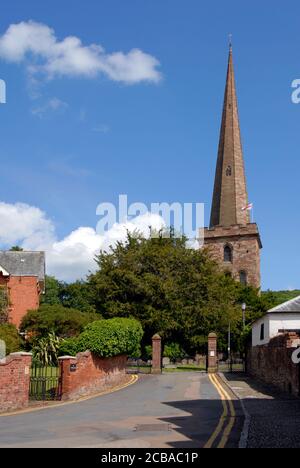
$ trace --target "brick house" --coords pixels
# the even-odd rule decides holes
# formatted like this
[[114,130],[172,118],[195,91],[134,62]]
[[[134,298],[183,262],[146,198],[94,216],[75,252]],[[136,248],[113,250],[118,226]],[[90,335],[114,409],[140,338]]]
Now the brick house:
[[0,251],[0,286],[4,288],[7,294],[8,304],[8,321],[19,327],[22,319],[28,310],[38,309],[40,302],[40,295],[44,292],[45,284],[45,252],[13,251]]

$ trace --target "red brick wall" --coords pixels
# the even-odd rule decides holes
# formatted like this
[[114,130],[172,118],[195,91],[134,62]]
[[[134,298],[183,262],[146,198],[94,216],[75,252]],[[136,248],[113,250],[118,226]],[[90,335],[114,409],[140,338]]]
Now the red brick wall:
[[25,353],[12,353],[0,362],[0,412],[18,409],[26,407],[28,405],[29,397],[30,375],[30,370],[32,357],[31,354]]
[[[77,354],[77,357],[60,357],[60,361],[62,381],[62,400],[74,399],[98,392],[113,384],[119,384],[126,380],[126,369],[127,357],[123,355],[110,358],[100,358],[94,355],[88,351]],[[70,371],[70,365],[76,365],[76,370]]]
[[273,338],[268,345],[254,347],[250,348],[247,354],[247,371],[249,374],[265,383],[273,385],[283,392],[288,392],[298,396],[300,391],[300,370],[299,365],[294,364],[292,360],[292,355],[299,344],[299,336],[295,333],[289,333]]
[[26,277],[10,276],[8,281],[2,278],[2,284],[7,281],[8,292],[10,304],[9,311],[9,321],[18,327],[20,324],[22,319],[26,314],[28,310],[33,310],[38,309],[40,297],[39,296],[39,286],[36,277]]
[[157,373],[157,374],[162,372],[162,358],[161,341],[161,337],[158,335],[154,335],[152,338],[152,368],[151,372],[155,374]]

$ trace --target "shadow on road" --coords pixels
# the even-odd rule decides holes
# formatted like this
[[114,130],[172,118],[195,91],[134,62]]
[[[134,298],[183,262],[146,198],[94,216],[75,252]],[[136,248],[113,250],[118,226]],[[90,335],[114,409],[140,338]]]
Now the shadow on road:
[[[219,422],[223,410],[221,401],[217,400],[182,400],[184,401],[164,402],[167,406],[178,409],[186,413],[186,416],[162,418],[159,419],[168,424],[177,432],[184,436],[185,440],[168,442],[168,445],[173,448],[202,448],[215,430]],[[231,448],[237,448],[243,424],[244,418],[239,402],[235,400],[236,421],[227,446]]]
[[239,385],[242,383],[249,387],[250,391],[249,395],[261,394],[274,399],[287,400],[299,400],[295,396],[279,391],[276,387],[271,385],[267,385],[262,382],[255,380],[246,374],[237,372],[235,373],[223,372],[223,373],[230,385],[234,389],[236,385],[239,389]]

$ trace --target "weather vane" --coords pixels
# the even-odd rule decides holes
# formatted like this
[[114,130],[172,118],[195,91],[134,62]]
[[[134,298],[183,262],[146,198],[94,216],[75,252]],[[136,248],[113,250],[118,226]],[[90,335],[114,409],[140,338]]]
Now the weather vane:
[[232,47],[232,34],[229,34],[229,46],[231,50]]

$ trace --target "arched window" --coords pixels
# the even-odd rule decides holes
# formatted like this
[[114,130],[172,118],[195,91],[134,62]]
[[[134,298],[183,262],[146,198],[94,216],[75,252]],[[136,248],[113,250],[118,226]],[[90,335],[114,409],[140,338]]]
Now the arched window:
[[224,248],[224,262],[225,262],[229,263],[228,262],[232,263],[232,248],[228,245],[227,244]]
[[240,277],[240,283],[245,286],[247,285],[247,275],[246,271],[242,270],[244,271],[240,271],[239,275]]

